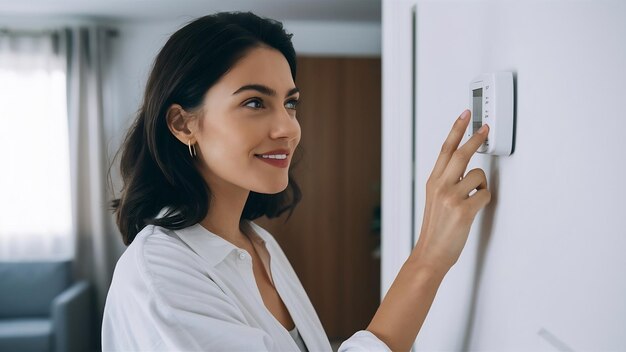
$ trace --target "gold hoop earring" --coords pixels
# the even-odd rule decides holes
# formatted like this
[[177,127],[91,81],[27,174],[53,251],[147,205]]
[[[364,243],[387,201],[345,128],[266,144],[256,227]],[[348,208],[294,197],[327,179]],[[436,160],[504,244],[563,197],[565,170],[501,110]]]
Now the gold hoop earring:
[[189,139],[187,145],[188,143],[189,152],[192,159],[193,157],[197,155],[195,146],[195,142],[194,145],[192,145],[190,144],[190,140]]

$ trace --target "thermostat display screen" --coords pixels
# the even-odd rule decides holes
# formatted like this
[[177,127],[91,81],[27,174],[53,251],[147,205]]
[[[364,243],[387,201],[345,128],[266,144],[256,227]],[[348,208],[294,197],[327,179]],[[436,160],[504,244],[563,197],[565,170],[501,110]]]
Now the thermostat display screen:
[[483,88],[473,89],[473,104],[472,102],[473,109],[472,113],[473,119],[473,133],[476,133],[482,125],[482,106]]
[[513,72],[507,71],[499,71],[490,73],[484,73],[476,76],[469,84],[466,93],[468,107],[472,115],[471,121],[467,122],[467,127],[463,138],[471,139],[484,124],[489,126],[488,134],[476,152],[497,156],[508,156],[513,153],[514,129],[514,87]]

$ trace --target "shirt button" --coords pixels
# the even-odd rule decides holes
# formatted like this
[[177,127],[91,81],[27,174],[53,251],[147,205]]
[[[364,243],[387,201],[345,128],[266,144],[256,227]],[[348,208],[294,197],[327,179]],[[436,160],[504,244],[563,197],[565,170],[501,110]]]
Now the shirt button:
[[239,258],[242,260],[246,259],[246,255],[244,251],[239,251]]

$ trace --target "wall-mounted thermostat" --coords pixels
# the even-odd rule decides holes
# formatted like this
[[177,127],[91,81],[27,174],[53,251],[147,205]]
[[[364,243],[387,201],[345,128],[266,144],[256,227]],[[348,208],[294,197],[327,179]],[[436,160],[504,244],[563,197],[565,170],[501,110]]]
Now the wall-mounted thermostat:
[[513,77],[512,72],[497,72],[493,73],[483,74],[477,77],[471,82],[469,91],[470,101],[470,109],[472,113],[472,120],[467,129],[466,136],[470,137],[479,130],[482,125],[489,124],[489,134],[486,141],[480,147],[476,152],[487,154],[508,156],[512,153],[513,143],[514,106]]

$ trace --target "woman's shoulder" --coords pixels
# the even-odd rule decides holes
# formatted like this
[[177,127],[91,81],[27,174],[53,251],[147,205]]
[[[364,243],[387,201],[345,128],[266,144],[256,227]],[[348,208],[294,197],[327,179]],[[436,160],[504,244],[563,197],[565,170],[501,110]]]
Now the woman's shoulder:
[[[238,323],[244,322],[245,318],[235,301],[225,293],[211,277],[203,260],[177,236],[176,231],[153,225],[146,225],[137,235],[117,262],[106,300],[103,334],[105,330],[109,340],[135,338],[128,335],[128,330],[153,331],[156,338],[170,327],[172,332],[194,329],[206,332],[207,326],[197,324],[196,317],[205,318],[209,325],[218,317],[222,320]],[[127,341],[125,346],[135,346],[136,341]],[[186,332],[175,337],[185,338]],[[146,346],[151,342],[145,340]]]
[[190,272],[195,272],[202,276],[202,264],[196,254],[176,235],[175,231],[155,225],[147,225],[137,234],[133,241],[126,249],[116,264],[114,275],[114,280],[128,282],[142,282],[149,286],[165,284],[171,279]]
[[160,226],[149,224],[144,227],[136,236],[134,240],[129,247],[129,248],[134,245],[140,250],[145,253],[153,249],[168,250],[178,250],[187,248],[184,242],[176,233],[175,230],[173,230]]
[[194,253],[189,248],[173,230],[154,225],[147,225],[138,233],[133,241],[128,247],[124,254],[128,254],[144,260],[153,261],[160,257],[168,256],[174,258],[181,259],[178,257],[188,257]]

